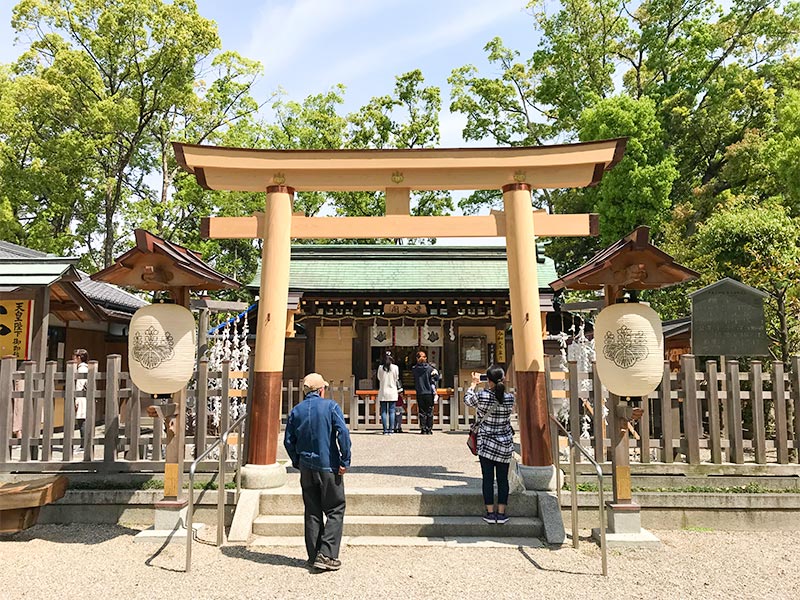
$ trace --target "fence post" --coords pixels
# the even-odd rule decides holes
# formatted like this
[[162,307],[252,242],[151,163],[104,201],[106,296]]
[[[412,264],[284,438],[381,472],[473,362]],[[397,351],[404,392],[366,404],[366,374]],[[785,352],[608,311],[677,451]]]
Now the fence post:
[[[553,403],[553,394],[551,374],[551,360],[549,355],[545,354],[544,359],[545,386],[548,416],[554,416]],[[554,427],[550,427],[551,443],[551,448],[553,455],[553,464],[558,465],[558,458],[559,447],[558,430]]]
[[27,361],[23,363],[24,378],[24,383],[22,413],[22,437],[21,462],[27,462],[32,459],[31,454],[31,440],[35,415],[35,408],[33,400],[33,373],[36,363],[32,361]]
[[86,410],[84,431],[86,432],[84,440],[84,461],[94,461],[94,440],[96,420],[96,399],[97,391],[98,361],[92,360],[88,362],[87,384],[86,389]]
[[644,464],[650,463],[650,443],[651,439],[650,422],[650,398],[648,394],[647,396],[642,396],[641,400],[642,416],[639,421],[640,433],[639,448],[640,446],[640,462]]
[[127,459],[130,461],[136,461],[140,460],[140,427],[141,405],[141,391],[131,381],[131,393],[129,398],[127,424],[129,444]]
[[[581,401],[579,391],[579,377],[577,365],[577,361],[568,361],[569,411],[569,418],[570,432],[576,443],[580,443],[580,438],[581,434],[580,427],[580,411]],[[575,452],[575,458],[576,462],[581,462],[582,457],[580,452]]]
[[604,462],[605,434],[605,420],[604,415],[605,409],[602,383],[596,368],[596,364],[592,363],[591,371],[592,377],[593,411],[594,450],[595,460],[599,463]]
[[195,429],[195,458],[203,453],[206,449],[208,412],[208,359],[204,357],[199,363],[198,368],[195,402],[195,412],[196,416]]
[[696,380],[695,373],[695,364],[694,355],[688,354],[681,355],[681,372],[683,380],[684,396],[685,403],[683,413],[684,431],[687,447],[687,463],[695,465],[700,463],[699,448],[699,431]]
[[[230,360],[222,360],[221,385],[220,415],[219,436],[229,428],[230,416]],[[227,461],[227,447],[220,446],[220,454],[224,453]],[[219,483],[224,484],[224,482]]]
[[727,364],[727,374],[726,383],[729,397],[728,416],[728,431],[730,447],[730,457],[732,463],[739,464],[743,464],[744,460],[743,452],[742,431],[742,421],[741,390],[739,378],[739,366],[737,360],[729,360]]
[[706,393],[707,403],[709,414],[709,429],[711,456],[712,463],[720,465],[722,461],[721,444],[720,416],[718,385],[718,378],[717,365],[715,361],[711,360],[706,362],[706,378],[707,384]]
[[751,361],[750,376],[751,389],[750,396],[753,417],[753,444],[755,452],[755,460],[757,464],[766,464],[766,446],[765,441],[766,435],[764,409],[762,372],[762,365],[760,361]]
[[104,462],[112,463],[116,461],[119,430],[119,381],[121,370],[121,356],[117,354],[112,354],[107,357],[106,379],[105,412],[104,453]]
[[13,386],[13,377],[16,361],[15,356],[5,356],[0,361],[0,463],[5,463],[10,461],[9,443],[12,431],[12,412],[13,402],[12,398]]
[[659,393],[660,398],[661,428],[662,462],[667,463],[673,463],[674,457],[672,408],[671,385],[671,374],[669,361],[664,361],[662,381]]
[[46,462],[51,460],[53,429],[53,421],[55,397],[55,376],[57,363],[54,361],[47,361],[45,367],[43,406],[42,458],[42,461]]
[[67,461],[72,461],[73,447],[73,439],[76,415],[75,402],[76,391],[75,387],[76,381],[76,373],[77,363],[73,360],[68,360],[65,365],[65,383],[63,413],[64,413],[63,423],[62,460]]
[[782,362],[777,361],[773,362],[772,383],[772,401],[775,412],[775,442],[778,464],[788,464],[788,441],[787,418],[787,412],[784,375],[784,366]]

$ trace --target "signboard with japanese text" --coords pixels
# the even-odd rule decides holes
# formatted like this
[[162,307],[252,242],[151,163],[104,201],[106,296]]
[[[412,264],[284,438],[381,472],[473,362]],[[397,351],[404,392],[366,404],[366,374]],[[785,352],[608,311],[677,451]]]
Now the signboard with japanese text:
[[763,301],[768,294],[729,278],[726,278],[689,295],[692,301],[692,350],[695,355],[704,356],[768,356],[768,341],[766,333]]
[[506,361],[505,334],[505,330],[501,329],[497,329],[495,332],[495,361],[500,364],[504,364]]
[[383,314],[390,315],[427,315],[427,306],[420,304],[385,304],[383,308]]
[[29,360],[32,338],[33,300],[23,299],[0,300],[0,356],[12,355],[21,360]]

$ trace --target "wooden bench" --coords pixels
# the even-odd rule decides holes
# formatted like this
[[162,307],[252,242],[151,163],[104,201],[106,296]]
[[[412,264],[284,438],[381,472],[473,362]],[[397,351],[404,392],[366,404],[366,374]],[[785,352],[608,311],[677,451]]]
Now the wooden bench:
[[68,478],[59,475],[13,483],[0,484],[0,533],[15,533],[28,528],[36,524],[41,506],[54,502],[64,496],[68,483]]

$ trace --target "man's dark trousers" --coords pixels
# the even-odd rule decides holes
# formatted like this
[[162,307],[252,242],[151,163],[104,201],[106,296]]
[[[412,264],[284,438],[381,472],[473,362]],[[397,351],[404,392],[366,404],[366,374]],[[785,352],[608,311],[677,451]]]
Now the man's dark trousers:
[[426,432],[432,431],[433,425],[433,414],[434,398],[433,394],[417,394],[418,410],[420,427],[421,431]]
[[[345,509],[345,493],[342,475],[304,468],[300,468],[300,479],[305,509],[305,541],[309,560],[314,560],[318,552],[330,558],[338,558],[340,547]],[[328,519],[323,524],[323,512]]]

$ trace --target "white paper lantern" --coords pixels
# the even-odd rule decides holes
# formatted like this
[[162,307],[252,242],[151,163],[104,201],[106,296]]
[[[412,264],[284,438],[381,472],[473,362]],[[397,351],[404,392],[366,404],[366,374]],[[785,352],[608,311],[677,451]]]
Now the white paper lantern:
[[131,319],[129,333],[129,370],[132,380],[139,389],[149,394],[168,394],[177,392],[185,386],[192,377],[195,365],[195,322],[190,310],[176,304],[153,304],[138,309]]
[[626,303],[608,306],[600,312],[595,323],[596,368],[601,381],[611,393],[624,397],[632,397],[648,395],[657,388],[662,379],[664,358],[662,329],[659,315],[651,308],[645,304],[637,303]]

